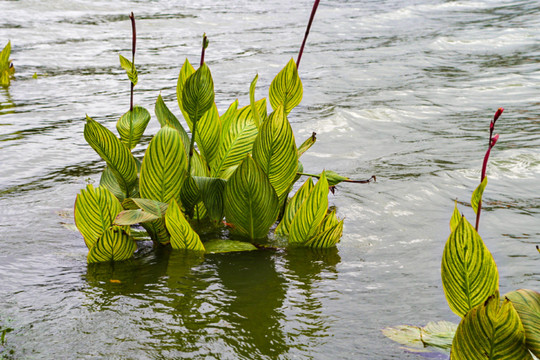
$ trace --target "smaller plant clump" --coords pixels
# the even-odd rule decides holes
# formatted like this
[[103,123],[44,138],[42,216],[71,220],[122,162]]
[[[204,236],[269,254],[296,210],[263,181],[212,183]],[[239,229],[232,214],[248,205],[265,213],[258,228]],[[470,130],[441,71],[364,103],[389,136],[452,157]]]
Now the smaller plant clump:
[[457,202],[450,222],[451,233],[447,241],[442,257],[441,274],[445,295],[451,310],[463,319],[458,325],[447,322],[430,323],[423,328],[412,326],[400,326],[384,329],[383,333],[390,338],[409,347],[413,351],[429,351],[424,349],[429,347],[450,353],[450,360],[533,359],[531,353],[540,358],[540,293],[525,288],[509,292],[502,299],[499,294],[499,276],[496,264],[491,254],[478,233],[479,220],[482,206],[482,195],[487,184],[486,169],[491,150],[499,139],[499,134],[493,135],[495,124],[504,109],[499,108],[491,122],[488,148],[483,161],[480,184],[472,194],[471,205],[476,214],[476,228],[457,210]]
[[[138,144],[151,118],[150,113],[142,107],[133,105],[133,90],[139,80],[134,62],[136,38],[135,22],[133,12],[130,17],[133,31],[132,55],[130,60],[120,55],[120,64],[126,71],[131,84],[130,110],[120,117],[116,125],[120,138],[87,115],[84,131],[85,139],[107,164],[98,187],[89,185],[79,193],[75,205],[75,222],[89,249],[88,263],[125,260],[131,258],[138,246],[133,239],[131,226],[141,224],[156,245],[197,252],[218,252],[256,249],[253,245],[230,240],[209,241],[202,239],[192,226],[193,222],[205,222],[216,227],[226,225],[232,237],[251,242],[267,238],[271,228],[278,222],[274,232],[277,237],[288,238],[288,244],[316,248],[333,247],[342,237],[343,223],[328,206],[329,188],[342,181],[352,181],[333,172],[325,172],[309,177],[290,200],[288,196],[303,173],[303,167],[299,159],[316,141],[315,133],[298,147],[288,118],[289,114],[302,100],[303,88],[298,73],[299,57],[296,63],[291,59],[270,84],[268,100],[273,111],[267,115],[267,98],[255,100],[256,75],[250,86],[250,104],[241,108],[236,100],[220,115],[214,101],[214,85],[210,70],[204,59],[209,40],[203,35],[201,59],[196,70],[186,58],[179,74],[176,90],[178,105],[189,128],[189,135],[159,94],[155,107],[155,113],[161,127],[149,143],[142,161],[133,156],[132,151]],[[316,9],[314,5],[310,24]]]
[[9,41],[0,53],[0,86],[6,87],[10,85],[11,77],[12,79],[14,72],[15,74],[15,69],[12,62],[10,58],[11,52],[11,42]]

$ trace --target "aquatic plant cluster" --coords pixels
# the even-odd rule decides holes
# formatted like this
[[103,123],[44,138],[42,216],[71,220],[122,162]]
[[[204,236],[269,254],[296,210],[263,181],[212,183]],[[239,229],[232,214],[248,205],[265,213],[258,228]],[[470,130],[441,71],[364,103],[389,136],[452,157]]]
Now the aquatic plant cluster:
[[[289,113],[302,101],[303,87],[297,71],[303,47],[296,63],[292,58],[272,81],[269,90],[268,101],[273,111],[267,115],[267,98],[255,101],[256,75],[249,88],[250,104],[240,108],[237,99],[220,115],[214,100],[214,84],[210,70],[204,59],[209,40],[203,35],[200,64],[196,70],[186,58],[179,74],[176,90],[178,105],[189,128],[189,134],[159,94],[154,111],[162,128],[151,138],[142,161],[133,156],[132,151],[138,144],[151,118],[150,113],[142,107],[133,105],[133,92],[138,80],[135,58],[136,32],[134,17],[131,13],[133,36],[131,61],[120,54],[120,65],[125,69],[131,84],[131,108],[115,124],[120,137],[87,115],[84,131],[85,139],[107,164],[97,188],[90,184],[80,192],[75,203],[75,222],[89,250],[87,259],[89,263],[126,260],[132,257],[138,246],[132,236],[132,226],[140,223],[156,246],[170,246],[174,249],[199,252],[210,251],[207,246],[216,247],[216,241],[206,243],[192,227],[194,221],[228,227],[230,237],[250,242],[267,238],[270,230],[277,222],[274,233],[277,237],[287,238],[290,245],[317,248],[331,248],[341,239],[344,222],[336,216],[335,210],[329,212],[328,195],[330,187],[349,179],[330,171],[309,177],[289,200],[289,194],[303,174],[303,166],[299,159],[316,141],[315,133],[297,147],[295,137],[288,119]],[[228,238],[219,242],[219,249],[238,249],[239,243]],[[251,250],[257,248],[248,242],[241,248]]]
[[478,233],[478,228],[482,205],[482,196],[487,183],[486,171],[489,157],[492,150],[499,138],[499,134],[493,134],[496,122],[503,112],[503,108],[498,108],[490,125],[488,148],[483,160],[480,185],[474,191],[471,200],[471,205],[476,215],[476,228],[459,212],[456,203],[450,222],[451,233],[444,248],[441,267],[441,277],[446,299],[451,310],[462,319],[459,325],[444,321],[428,324],[424,327],[400,326],[384,329],[383,333],[392,339],[407,346],[414,351],[429,351],[429,348],[450,352],[450,359],[455,360],[486,359],[533,359],[531,353],[540,358],[540,293],[527,289],[521,289],[509,292],[501,299],[499,292],[499,275],[496,263],[484,242]]

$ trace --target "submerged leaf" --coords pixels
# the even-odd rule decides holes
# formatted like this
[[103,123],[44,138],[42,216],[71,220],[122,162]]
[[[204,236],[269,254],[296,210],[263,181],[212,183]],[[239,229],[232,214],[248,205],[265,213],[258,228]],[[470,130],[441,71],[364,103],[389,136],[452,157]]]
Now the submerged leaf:
[[240,241],[230,240],[214,239],[216,240],[211,240],[204,243],[205,248],[207,253],[223,253],[230,252],[251,251],[258,249],[252,244],[248,242]]
[[415,352],[428,352],[434,350],[449,354],[452,345],[452,341],[456,332],[458,325],[447,321],[439,321],[437,322],[429,322],[426,326],[422,327],[407,325],[403,325],[386,328],[382,330],[383,334],[394,341],[406,346],[407,350]]

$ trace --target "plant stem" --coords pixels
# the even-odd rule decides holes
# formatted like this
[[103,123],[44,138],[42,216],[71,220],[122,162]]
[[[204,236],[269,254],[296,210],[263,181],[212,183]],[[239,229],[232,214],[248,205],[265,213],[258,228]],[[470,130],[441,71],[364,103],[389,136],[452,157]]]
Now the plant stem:
[[[132,28],[132,72],[134,72],[134,67],[135,67],[134,63],[136,44],[136,31],[135,20],[133,12],[132,11],[129,17],[130,17]],[[133,109],[133,102],[134,86],[133,82],[130,81],[131,85],[130,100],[130,110],[132,113]]]
[[304,37],[299,53],[296,63],[296,66],[298,70],[300,64],[301,58],[303,54],[304,49],[310,30],[313,20],[319,4],[320,0],[315,0],[310,17],[306,30]]
[[[499,108],[496,112],[493,119],[490,124],[490,128],[489,141],[488,148],[484,157],[481,174],[480,182],[481,184],[486,175],[488,161],[490,154],[491,150],[494,146],[499,138],[499,134],[493,135],[495,123],[500,116],[504,110],[503,108]],[[480,216],[482,207],[482,201],[480,198],[476,215],[476,219],[475,228],[478,233]]]
[[208,46],[209,43],[207,37],[205,33],[203,35],[202,51],[201,52],[200,66],[202,66],[204,64],[205,50]]

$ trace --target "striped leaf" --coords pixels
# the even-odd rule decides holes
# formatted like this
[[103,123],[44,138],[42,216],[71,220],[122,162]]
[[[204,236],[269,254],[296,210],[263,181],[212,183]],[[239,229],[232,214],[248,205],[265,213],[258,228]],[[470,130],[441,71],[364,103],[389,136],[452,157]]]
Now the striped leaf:
[[516,310],[524,327],[526,338],[526,344],[528,348],[536,357],[540,358],[540,293],[533,290],[525,289],[520,289],[506,294],[505,297],[509,299]]
[[193,132],[197,121],[209,110],[214,106],[214,85],[210,71],[207,65],[204,64],[187,78],[182,89],[182,105],[184,110],[188,116],[189,120],[188,124]]
[[429,322],[426,326],[422,327],[407,325],[403,325],[386,328],[382,330],[383,334],[394,341],[406,346],[405,349],[412,352],[431,352],[435,350],[449,354],[452,342],[458,325],[447,321],[439,321],[437,322]]
[[[251,109],[253,114],[254,122],[258,129],[263,122],[259,113],[259,110],[256,105],[255,98],[255,89],[258,78],[258,73],[253,80],[250,86],[250,92],[249,90],[250,98],[250,103]],[[264,112],[266,115],[266,110]]]
[[199,189],[196,182],[191,175],[187,175],[183,183],[183,185],[180,191],[180,195],[181,203],[183,206],[187,215],[191,218],[193,217],[193,213],[195,206],[201,201]]
[[471,205],[475,213],[477,214],[479,205],[481,202],[482,196],[487,184],[488,180],[487,176],[486,175],[481,183],[474,191],[472,195],[471,201]]
[[471,309],[484,301],[498,289],[498,282],[499,278],[496,264],[491,254],[474,228],[463,216],[456,228],[450,235],[445,246],[442,259],[441,274],[443,286],[448,304],[453,312],[462,317]]
[[110,168],[106,166],[103,171],[100,178],[99,186],[106,188],[120,201],[122,201],[125,199],[125,195],[117,181],[114,174]]
[[119,57],[121,66],[126,72],[129,79],[133,84],[133,85],[137,85],[138,79],[138,73],[134,65],[131,61],[119,54]]
[[335,214],[335,210],[333,210],[329,213],[328,213],[320,225],[317,231],[315,236],[306,242],[305,246],[313,248],[329,248],[335,246],[340,240],[343,233],[343,220],[338,219]]
[[133,149],[139,142],[151,118],[150,113],[145,108],[138,106],[134,106],[132,112],[131,110],[124,114],[118,121],[116,126],[122,142],[130,149]]
[[275,110],[281,106],[283,106],[287,115],[288,113],[302,101],[303,91],[302,83],[299,77],[295,61],[291,58],[287,65],[281,70],[271,83],[269,91],[269,98],[271,106]]
[[119,213],[115,220],[114,225],[133,225],[159,219],[159,217],[151,213],[139,209],[135,210],[124,210]]
[[141,197],[167,203],[174,199],[178,200],[183,181],[185,177],[187,168],[187,160],[183,149],[183,145],[179,131],[167,126],[160,129],[151,141],[146,151],[142,165],[140,179],[140,193]]
[[201,155],[205,158],[207,163],[212,163],[217,155],[219,148],[221,128],[221,124],[217,107],[214,103],[208,111],[207,110],[197,123],[197,129],[195,137]]
[[125,197],[130,197],[136,193],[137,177],[137,167],[135,159],[128,148],[109,130],[102,125],[87,116],[86,118],[87,122],[84,128],[84,136],[89,145],[98,153],[102,159],[106,161],[107,165],[114,175]]
[[174,198],[170,203],[165,217],[166,225],[170,235],[172,248],[177,250],[206,251],[197,233],[193,230],[188,222],[185,218],[180,208]]
[[[247,106],[232,114],[228,114],[227,118],[222,123],[222,128],[221,139],[218,153],[212,167],[212,172],[213,176],[223,178],[222,173],[228,168],[239,164],[252,149],[254,141],[257,136],[258,130],[254,122],[251,106]],[[266,101],[263,99],[256,103],[258,109],[266,107]]]
[[298,164],[297,150],[293,131],[282,107],[273,112],[269,119],[262,124],[253,146],[253,158],[262,169],[268,177],[270,182],[279,198],[280,204],[286,199],[289,190],[296,176],[296,172]]
[[265,174],[255,162],[250,155],[247,155],[228,181],[225,190],[224,198],[225,206],[225,216],[228,223],[232,224],[231,232],[251,239],[266,238],[269,229],[276,220],[278,213],[278,198],[274,190]]
[[180,133],[183,144],[185,151],[187,157],[189,153],[189,149],[190,139],[187,133],[176,117],[169,109],[164,102],[162,97],[160,93],[157,99],[155,107],[155,113],[157,118],[159,122],[162,127],[167,126],[174,128]]
[[194,150],[191,163],[191,175],[194,176],[208,176],[210,175],[210,171],[208,165],[203,156],[202,156],[195,150]]
[[452,344],[451,355],[451,360],[518,360],[533,359],[528,351],[525,342],[525,331],[518,315],[511,302],[506,298],[500,306],[498,290],[493,295],[471,309],[463,318],[458,327]]
[[165,215],[168,205],[167,203],[149,199],[137,198],[133,198],[131,199],[140,209],[150,213],[158,217],[161,217]]
[[296,213],[303,203],[307,198],[309,194],[312,190],[314,186],[313,180],[310,176],[308,179],[300,188],[290,200],[285,209],[285,211],[281,220],[275,231],[276,234],[285,236],[289,234],[290,226],[293,220]]
[[315,144],[316,140],[316,134],[314,131],[311,136],[302,143],[298,149],[298,158],[310,148]]
[[147,222],[139,223],[146,231],[154,243],[164,245],[168,244],[170,241],[170,235],[166,227],[164,218],[159,218],[155,220]]
[[188,77],[192,75],[196,71],[193,67],[189,62],[187,57],[181,69],[178,77],[176,91],[178,104],[183,116],[187,123],[190,129],[192,128],[192,124],[190,119],[187,113],[184,108],[183,103],[183,89],[186,81]]
[[459,211],[457,207],[457,201],[455,201],[455,205],[454,209],[450,222],[450,228],[451,232],[455,231],[455,230],[462,219],[462,215]]
[[224,216],[224,192],[227,181],[225,179],[206,177],[193,177],[200,191],[200,194],[208,213],[208,215],[211,221],[218,222],[222,220]]
[[[112,226],[116,217],[122,210],[122,206],[116,197],[109,191],[105,188],[100,186],[95,189],[90,183],[86,188],[81,190],[76,199],[74,212],[75,222],[76,226],[83,236],[86,246],[90,249],[94,246],[103,233]],[[129,231],[128,227],[125,231]]]
[[111,261],[120,261],[130,259],[137,248],[136,244],[126,231],[125,231],[120,227],[114,226],[111,228],[106,230],[96,243],[90,250],[87,257],[87,263],[95,263]]
[[311,237],[315,235],[327,212],[328,206],[328,183],[324,172],[317,183],[309,193],[309,194],[299,207],[290,225],[289,234],[289,243],[294,244],[305,244]]

